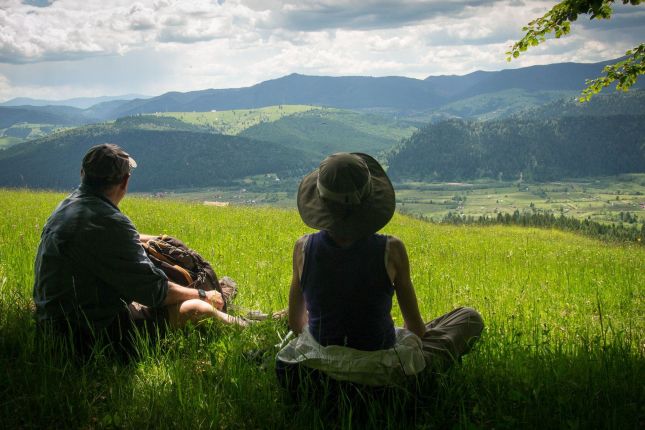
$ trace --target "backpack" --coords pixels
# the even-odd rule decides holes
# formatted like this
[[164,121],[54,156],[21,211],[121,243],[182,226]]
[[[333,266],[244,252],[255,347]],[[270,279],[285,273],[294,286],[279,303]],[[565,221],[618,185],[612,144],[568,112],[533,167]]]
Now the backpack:
[[163,235],[141,244],[153,264],[164,272],[170,281],[189,288],[202,289],[207,291],[215,290],[222,294],[224,302],[222,311],[227,312],[227,306],[233,299],[237,292],[237,285],[232,279],[225,277],[219,280],[211,265],[198,253],[187,246],[181,241],[173,237]]

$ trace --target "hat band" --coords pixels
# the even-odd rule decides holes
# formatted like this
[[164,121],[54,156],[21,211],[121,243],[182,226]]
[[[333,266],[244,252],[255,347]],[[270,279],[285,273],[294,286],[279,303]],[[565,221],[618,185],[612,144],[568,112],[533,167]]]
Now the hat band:
[[337,202],[342,204],[351,205],[356,205],[361,204],[365,196],[369,196],[372,191],[371,175],[368,174],[367,181],[361,189],[346,193],[339,193],[328,189],[320,182],[320,178],[317,179],[317,188],[320,198]]

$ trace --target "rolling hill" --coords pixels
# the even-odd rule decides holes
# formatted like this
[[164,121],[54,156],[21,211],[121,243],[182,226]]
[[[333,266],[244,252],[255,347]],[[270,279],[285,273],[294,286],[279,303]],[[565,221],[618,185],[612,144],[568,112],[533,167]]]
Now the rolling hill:
[[536,92],[538,100],[546,94],[562,92],[570,94],[581,90],[586,79],[598,76],[606,62],[590,64],[564,63],[488,72],[478,71],[462,76],[432,76],[423,80],[403,77],[378,77],[356,76],[334,77],[293,74],[244,88],[224,89],[211,89],[184,93],[172,92],[148,99],[139,99],[117,104],[114,109],[103,112],[103,119],[111,119],[132,114],[162,112],[205,112],[213,110],[249,109],[275,105],[296,104],[313,105],[346,109],[380,109],[395,112],[399,115],[440,109],[448,104],[478,96],[513,90],[525,97],[530,97]]
[[406,140],[390,154],[388,172],[394,180],[470,180],[484,177],[506,179],[522,177],[526,180],[543,181],[583,176],[608,175],[631,172],[645,172],[645,114],[636,115],[590,116],[565,116],[554,119],[536,119],[519,115],[511,118],[481,122],[473,122],[455,119],[428,125]]
[[[269,106],[286,105],[311,105],[344,109],[376,111],[398,117],[414,117],[418,123],[433,119],[449,117],[479,118],[488,119],[502,116],[578,93],[584,85],[585,80],[599,75],[606,62],[590,64],[564,63],[496,71],[479,71],[461,76],[431,76],[423,80],[396,76],[384,77],[354,76],[309,76],[294,74],[256,84],[250,87],[226,89],[209,89],[184,93],[170,92],[156,97],[127,100],[110,98],[72,99],[68,101],[85,108],[71,112],[69,106],[39,106],[51,115],[63,115],[66,119],[49,118],[47,122],[40,119],[44,111],[30,110],[31,118],[24,113],[19,121],[30,123],[44,123],[56,125],[85,124],[145,113],[170,112],[209,112],[215,110],[255,109]],[[5,103],[45,103],[40,100],[16,99]],[[89,107],[85,107],[91,100],[106,100]],[[0,118],[8,117],[7,111],[0,111]],[[635,88],[644,86],[640,81]]]
[[83,154],[93,145],[107,142],[118,143],[134,156],[140,166],[134,172],[130,187],[134,191],[145,191],[199,187],[226,184],[233,180],[251,175],[274,173],[281,175],[299,175],[312,168],[317,160],[302,151],[269,142],[261,142],[243,137],[231,136],[195,131],[164,129],[163,124],[131,124],[127,122],[82,127],[36,140],[19,144],[0,152],[0,185],[5,186],[56,189],[70,189],[79,183],[79,167]]
[[239,135],[254,139],[259,139],[280,144],[309,152],[321,158],[331,153],[343,151],[354,152],[365,152],[376,154],[386,151],[396,144],[403,138],[409,137],[417,128],[401,121],[386,118],[382,116],[355,112],[344,110],[323,108],[302,112],[287,116],[275,121],[259,123],[242,131]]

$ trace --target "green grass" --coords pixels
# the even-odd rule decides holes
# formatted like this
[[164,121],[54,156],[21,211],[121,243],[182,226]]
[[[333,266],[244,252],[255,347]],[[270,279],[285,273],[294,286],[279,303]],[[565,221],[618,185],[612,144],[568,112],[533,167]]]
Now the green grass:
[[19,123],[4,129],[0,129],[0,149],[7,148],[18,143],[46,136],[52,133],[69,129],[74,128],[74,127],[56,125],[52,124]]
[[[63,195],[59,194],[1,190],[0,199],[0,419],[4,428],[59,427],[90,428],[357,428],[399,428],[412,425],[421,428],[641,428],[645,418],[645,316],[645,250],[638,246],[614,245],[556,231],[507,227],[460,227],[429,224],[397,214],[384,231],[399,236],[407,244],[413,279],[424,317],[430,319],[463,304],[480,310],[487,325],[480,343],[461,365],[439,378],[437,387],[414,411],[397,409],[396,402],[368,406],[367,417],[357,423],[352,405],[343,404],[337,415],[327,417],[317,404],[289,405],[276,383],[271,353],[260,363],[244,360],[243,351],[272,347],[286,331],[285,326],[267,321],[242,332],[213,323],[173,333],[157,348],[144,348],[140,359],[130,364],[113,363],[100,355],[84,366],[76,366],[51,342],[37,341],[30,311],[34,255],[43,223]],[[232,276],[240,284],[239,305],[270,310],[286,307],[291,268],[290,259],[294,240],[308,231],[294,210],[238,207],[218,208],[172,201],[128,197],[121,206],[141,232],[170,234],[180,237],[210,260],[219,274]],[[398,325],[402,320],[396,306],[393,316]]]
[[223,134],[236,135],[246,129],[261,123],[277,121],[283,117],[308,111],[322,109],[320,107],[304,105],[281,105],[262,108],[204,112],[166,112],[154,114],[158,116],[168,116],[173,117],[190,124],[209,127],[218,132]]
[[0,150],[3,149],[7,148],[18,143],[20,143],[25,140],[20,138],[8,136],[2,136],[4,137],[0,137]]

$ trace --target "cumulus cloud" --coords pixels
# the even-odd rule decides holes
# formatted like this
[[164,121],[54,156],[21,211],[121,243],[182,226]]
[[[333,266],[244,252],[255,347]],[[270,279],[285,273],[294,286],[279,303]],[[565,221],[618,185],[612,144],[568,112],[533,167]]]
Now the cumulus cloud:
[[401,0],[396,2],[381,0],[141,0],[135,2],[123,0],[0,0],[0,71],[5,92],[65,91],[65,96],[93,95],[97,92],[116,94],[131,92],[153,94],[171,90],[185,91],[198,89],[245,86],[294,72],[321,75],[398,75],[420,78],[440,74],[463,74],[478,70],[490,70],[566,61],[593,62],[618,57],[642,39],[645,11],[632,6],[617,5],[613,19],[593,22],[582,16],[574,23],[571,35],[535,47],[510,64],[505,61],[505,51],[522,36],[521,27],[553,6],[554,0]]
[[279,27],[293,30],[312,31],[334,28],[351,29],[377,29],[398,27],[427,20],[436,17],[463,16],[473,14],[476,7],[496,3],[496,1],[470,0],[403,0],[395,2],[380,0],[356,0],[352,1],[340,0],[311,0],[295,1],[291,0],[282,2],[267,2],[247,1],[248,5],[257,10],[269,10],[270,14],[262,24],[268,27]]

